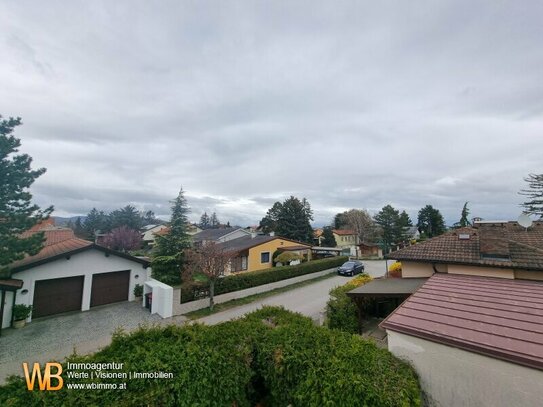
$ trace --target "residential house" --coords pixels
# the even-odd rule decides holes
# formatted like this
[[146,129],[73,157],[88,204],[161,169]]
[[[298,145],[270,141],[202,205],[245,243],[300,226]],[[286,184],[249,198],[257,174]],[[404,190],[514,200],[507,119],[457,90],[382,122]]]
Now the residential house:
[[148,225],[143,228],[142,233],[142,238],[143,242],[148,244],[150,245],[154,245],[155,241],[155,235],[160,234],[159,232],[167,230],[170,228],[166,225],[162,224],[160,225]]
[[461,228],[392,253],[386,257],[402,261],[402,279],[378,279],[349,293],[362,311],[364,301],[370,298],[389,312],[395,310],[379,325],[386,330],[389,351],[409,361],[418,372],[429,405],[509,406],[513,405],[532,406],[540,405],[543,398],[543,222],[535,222],[528,230],[515,222],[476,222],[473,227]]
[[220,248],[234,256],[227,274],[241,272],[250,272],[273,267],[273,256],[276,251],[287,250],[293,250],[306,257],[307,260],[311,260],[311,245],[277,236],[271,235],[258,235],[255,233],[245,236],[232,239],[219,243]]
[[231,227],[229,228],[207,229],[193,235],[192,237],[194,245],[197,246],[207,242],[211,242],[220,243],[236,239],[243,237],[251,236],[251,232],[239,227],[235,228]]
[[[167,225],[149,225],[145,230],[145,231],[142,235],[143,240],[152,246],[155,242],[157,236],[162,236],[166,235],[170,233],[170,227]],[[194,224],[189,224],[187,231],[188,236],[192,236],[202,231],[203,230]]]
[[37,232],[43,232],[45,237],[44,247],[38,254],[27,257],[10,265],[11,276],[0,281],[0,324],[2,328],[10,326],[12,318],[12,307],[16,304],[32,305],[33,309],[31,319],[76,310],[84,311],[97,306],[123,301],[134,300],[133,290],[136,284],[142,284],[149,279],[151,273],[148,260],[105,248],[92,242],[75,237],[74,233],[71,229],[55,227],[49,224],[26,232],[22,236],[28,236]]
[[345,248],[350,248],[355,246],[360,243],[358,235],[354,230],[350,230],[333,229],[333,235],[335,239],[336,243],[336,247]]
[[381,248],[378,244],[374,243],[366,242],[362,242],[357,245],[358,249],[358,252],[359,256],[364,257],[373,257],[382,258],[383,256],[383,252]]
[[324,239],[323,234],[324,233],[323,228],[317,228],[313,230],[313,236],[315,243],[317,246],[321,246]]

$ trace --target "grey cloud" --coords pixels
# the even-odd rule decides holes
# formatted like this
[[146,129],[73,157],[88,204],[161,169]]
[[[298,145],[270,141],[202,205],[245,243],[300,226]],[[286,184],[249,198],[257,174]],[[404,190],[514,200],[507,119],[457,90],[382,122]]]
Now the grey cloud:
[[48,170],[32,191],[41,205],[54,204],[60,214],[82,214],[94,206],[109,210],[131,203],[165,217],[169,214],[169,202],[183,185],[196,220],[203,211],[216,211],[221,219],[244,225],[257,223],[274,201],[293,195],[307,197],[314,208],[316,224],[328,223],[336,211],[357,207],[375,212],[389,202],[413,216],[428,202],[442,210],[449,224],[457,220],[464,201],[470,201],[472,214],[486,218],[515,218],[519,212],[517,191],[523,187],[522,177],[531,172],[541,172],[543,90],[540,81],[543,52],[541,48],[543,5],[532,3],[475,4],[471,2],[401,3],[393,5],[347,1],[330,3],[299,1],[282,4],[240,1],[217,4],[166,2],[154,5],[102,2],[82,3],[58,1],[39,5],[22,2],[0,4],[0,52],[5,58],[0,67],[0,114],[22,116],[25,124],[17,130],[25,151]]

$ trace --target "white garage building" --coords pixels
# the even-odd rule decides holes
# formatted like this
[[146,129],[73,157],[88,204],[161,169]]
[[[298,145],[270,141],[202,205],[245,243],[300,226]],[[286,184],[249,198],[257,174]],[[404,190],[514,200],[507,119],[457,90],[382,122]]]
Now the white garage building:
[[86,311],[93,307],[117,302],[134,300],[133,290],[136,284],[143,285],[149,279],[151,271],[147,260],[117,252],[76,237],[71,229],[48,226],[43,230],[46,240],[43,248],[37,255],[28,257],[9,266],[12,273],[10,280],[3,280],[2,291],[3,302],[2,328],[9,327],[12,320],[12,308],[14,304],[24,304],[33,306],[31,319],[77,310]]

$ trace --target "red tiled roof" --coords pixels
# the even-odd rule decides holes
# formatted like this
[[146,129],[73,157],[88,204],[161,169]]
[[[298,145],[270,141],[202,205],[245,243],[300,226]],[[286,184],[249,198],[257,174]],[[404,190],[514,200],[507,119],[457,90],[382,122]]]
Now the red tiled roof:
[[[536,270],[543,270],[543,222],[536,222],[527,230],[514,222],[494,224],[485,224],[474,227],[460,228],[420,243],[390,253],[387,257],[391,259],[427,262],[465,264],[509,268],[514,268]],[[461,235],[469,236],[469,239],[460,239]]]
[[543,370],[543,282],[445,274],[435,274],[385,320],[380,324],[382,328],[418,337],[451,346]]
[[334,229],[333,232],[334,233],[338,235],[356,235],[356,232],[352,230],[338,230]]
[[75,237],[73,230],[65,228],[60,228],[48,226],[39,230],[31,230],[23,233],[21,237],[28,237],[38,232],[43,232],[45,239],[44,245],[41,251],[37,254],[33,256],[28,256],[21,260],[15,262],[10,265],[10,269],[15,269],[35,263],[56,256],[93,245],[93,242],[92,242]]

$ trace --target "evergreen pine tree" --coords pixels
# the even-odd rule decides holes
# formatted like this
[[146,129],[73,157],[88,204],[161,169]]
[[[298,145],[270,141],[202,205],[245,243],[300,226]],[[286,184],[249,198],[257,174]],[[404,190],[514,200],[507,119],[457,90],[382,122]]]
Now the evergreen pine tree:
[[152,262],[153,277],[167,284],[179,284],[181,281],[181,275],[184,263],[184,251],[192,246],[190,236],[188,233],[190,226],[188,219],[188,215],[190,212],[182,187],[177,197],[172,203],[172,212],[168,234],[156,236],[155,255]]
[[334,236],[333,233],[332,227],[326,225],[323,229],[322,239],[321,242],[321,246],[326,247],[336,247],[336,241]]
[[199,226],[202,230],[205,230],[210,228],[210,218],[206,212],[203,213],[200,219]]
[[37,205],[31,203],[32,196],[28,189],[38,177],[47,171],[43,168],[35,170],[31,169],[32,158],[26,154],[16,154],[21,144],[19,140],[12,135],[15,127],[21,125],[21,118],[2,119],[0,115],[0,276],[9,276],[8,264],[22,259],[27,255],[37,254],[43,246],[43,234],[39,233],[23,238],[21,234],[49,216],[53,210],[53,206],[41,211]]

